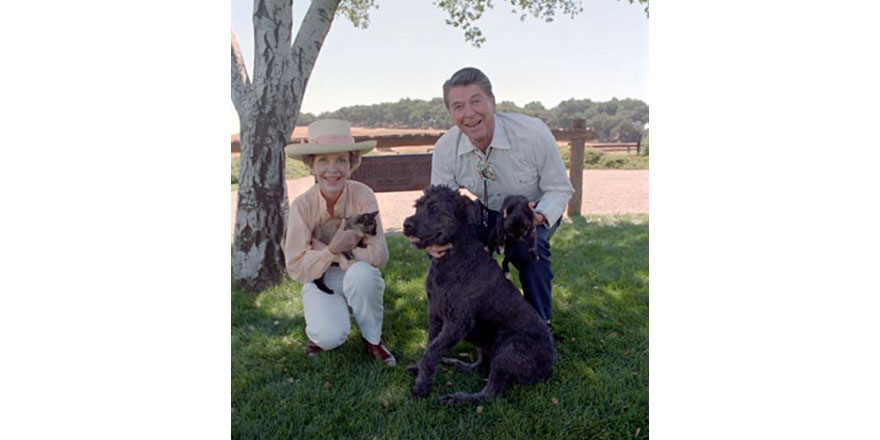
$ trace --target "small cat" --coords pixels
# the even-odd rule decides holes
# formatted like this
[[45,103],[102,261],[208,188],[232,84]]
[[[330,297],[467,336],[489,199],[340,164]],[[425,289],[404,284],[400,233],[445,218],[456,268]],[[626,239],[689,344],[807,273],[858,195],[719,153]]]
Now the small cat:
[[[350,216],[345,219],[344,230],[358,230],[366,236],[374,236],[377,231],[377,225],[376,218],[378,211]],[[342,219],[338,218],[333,218],[318,226],[313,233],[313,237],[328,246],[339,228]],[[335,292],[327,286],[324,281],[324,274],[317,279],[313,281],[319,289],[328,294],[332,294]],[[342,253],[349,260],[353,260],[354,256],[349,250]],[[366,246],[362,240],[358,243],[358,247],[365,248]]]
[[503,244],[504,256],[502,267],[506,278],[510,280],[509,261],[516,241],[527,240],[529,247],[529,257],[534,261],[538,260],[536,248],[536,227],[534,223],[534,213],[526,197],[512,194],[504,199],[499,218],[496,223],[495,229],[491,231],[489,239],[489,252],[499,252]]

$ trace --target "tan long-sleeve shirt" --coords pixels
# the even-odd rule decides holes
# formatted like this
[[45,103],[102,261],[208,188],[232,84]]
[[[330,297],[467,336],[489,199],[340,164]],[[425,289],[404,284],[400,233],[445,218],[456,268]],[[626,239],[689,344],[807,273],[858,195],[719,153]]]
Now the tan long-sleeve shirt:
[[[537,203],[535,210],[544,214],[548,228],[561,218],[574,191],[569,179],[555,140],[549,128],[540,119],[513,113],[494,113],[495,128],[491,144],[492,151],[489,158],[496,180],[487,183],[488,209],[499,211],[505,197],[509,195],[522,195]],[[484,156],[457,127],[453,127],[437,141],[432,159],[431,185],[443,184],[455,189],[463,187],[479,199],[484,199],[484,184],[476,165]]]
[[[314,185],[291,203],[285,244],[286,268],[291,278],[303,284],[318,278],[335,262],[344,270],[351,264],[342,254],[334,255],[326,248],[320,251],[312,250],[311,241],[313,230],[331,218],[325,199],[321,196],[318,185]],[[334,205],[334,217],[342,218],[374,211],[378,211],[378,205],[374,192],[367,186],[357,181],[347,181],[342,193]],[[351,251],[356,260],[364,261],[379,269],[387,263],[389,254],[380,215],[376,215],[377,231],[375,236],[366,236],[364,240],[365,248],[356,247]]]

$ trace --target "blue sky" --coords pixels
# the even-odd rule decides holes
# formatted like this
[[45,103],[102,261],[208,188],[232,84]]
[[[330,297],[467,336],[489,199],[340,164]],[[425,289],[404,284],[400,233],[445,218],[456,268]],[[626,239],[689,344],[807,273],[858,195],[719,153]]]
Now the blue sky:
[[[539,101],[549,108],[568,98],[606,100],[614,97],[648,100],[648,21],[641,5],[612,0],[587,0],[583,2],[584,11],[573,19],[559,15],[554,22],[546,23],[530,16],[522,23],[505,1],[495,1],[496,7],[484,14],[479,23],[487,40],[480,49],[465,42],[462,30],[445,24],[445,13],[433,5],[431,0],[380,0],[378,9],[370,10],[370,27],[364,30],[355,28],[345,17],[336,16],[307,88],[301,110],[317,114],[344,106],[397,101],[402,98],[427,99],[441,96],[441,85],[455,70],[467,66],[477,66],[491,78],[497,101],[511,101],[521,106],[533,101]],[[251,75],[253,60],[252,0],[232,0],[232,25]],[[297,28],[310,2],[294,1],[294,27]],[[233,133],[238,131],[238,119],[230,101]]]

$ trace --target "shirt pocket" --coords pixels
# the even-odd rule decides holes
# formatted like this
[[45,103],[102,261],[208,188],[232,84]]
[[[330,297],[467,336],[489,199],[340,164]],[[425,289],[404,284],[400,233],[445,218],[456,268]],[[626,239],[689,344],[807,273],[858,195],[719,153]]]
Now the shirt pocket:
[[477,189],[477,179],[471,175],[464,177],[458,182],[459,186],[467,189],[473,191]]
[[537,170],[533,169],[522,169],[517,171],[516,175],[515,180],[517,186],[523,188],[529,188],[537,186],[538,180],[538,175]]

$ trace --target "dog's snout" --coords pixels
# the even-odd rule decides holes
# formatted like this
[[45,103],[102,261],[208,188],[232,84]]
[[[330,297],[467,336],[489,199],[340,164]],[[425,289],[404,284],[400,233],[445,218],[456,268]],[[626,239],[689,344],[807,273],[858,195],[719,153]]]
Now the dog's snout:
[[409,218],[406,218],[403,225],[404,233],[408,232],[412,232],[415,228],[415,223],[412,217],[407,217]]

